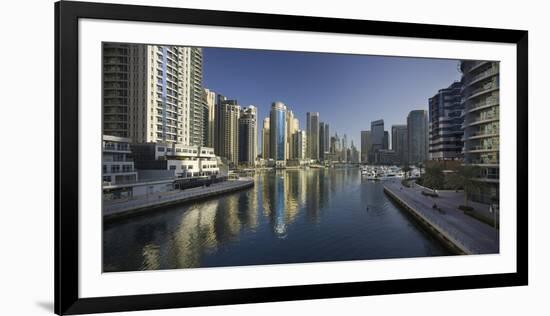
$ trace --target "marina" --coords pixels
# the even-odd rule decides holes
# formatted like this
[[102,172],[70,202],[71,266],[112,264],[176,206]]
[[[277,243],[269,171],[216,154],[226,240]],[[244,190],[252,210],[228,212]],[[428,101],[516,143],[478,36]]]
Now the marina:
[[103,250],[104,271],[125,271],[287,263],[314,262],[442,256],[454,254],[449,248],[413,219],[384,193],[384,181],[369,181],[362,176],[359,168],[310,168],[306,169],[264,170],[255,172],[253,187],[211,198],[158,208],[141,216],[123,218],[118,221],[106,223],[104,229]]

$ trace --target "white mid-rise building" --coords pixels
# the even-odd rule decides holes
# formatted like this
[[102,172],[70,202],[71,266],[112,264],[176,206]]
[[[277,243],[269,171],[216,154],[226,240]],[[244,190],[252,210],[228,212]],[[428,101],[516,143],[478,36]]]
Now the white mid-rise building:
[[110,185],[132,183],[137,182],[137,173],[134,167],[134,163],[131,157],[130,140],[131,139],[114,136],[104,135],[102,142],[102,173],[104,185]]
[[185,178],[217,175],[219,172],[218,162],[213,148],[207,147],[178,144],[158,143],[149,143],[147,144],[136,144],[132,145],[132,149],[135,159],[136,168],[141,172],[150,176],[152,170],[163,171],[163,173],[158,172],[155,174],[166,177],[172,177]]

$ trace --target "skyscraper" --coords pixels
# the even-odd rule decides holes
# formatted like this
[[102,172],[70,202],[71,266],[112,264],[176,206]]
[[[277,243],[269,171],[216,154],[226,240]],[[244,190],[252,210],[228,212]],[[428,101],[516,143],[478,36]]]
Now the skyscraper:
[[348,161],[355,164],[360,162],[359,159],[359,152],[355,146],[352,139],[351,143],[350,152],[350,156],[348,159]]
[[388,131],[384,131],[383,144],[382,149],[388,150],[389,148],[389,135]]
[[254,166],[256,161],[257,153],[257,144],[258,140],[257,133],[257,108],[251,104],[250,106],[242,108],[239,119],[239,163],[249,166]]
[[407,118],[408,156],[408,163],[415,164],[423,162],[428,159],[428,119],[426,110],[414,110],[409,113]]
[[319,159],[320,161],[324,161],[325,143],[324,141],[325,137],[324,138],[325,130],[325,124],[324,122],[320,122],[319,125],[319,136],[320,134],[319,141]]
[[286,136],[286,160],[290,159],[295,158],[294,149],[294,147],[292,143],[293,141],[293,135],[299,128],[299,123],[297,118],[295,117],[293,112],[287,108],[286,127],[287,131]]
[[215,128],[215,114],[216,94],[215,92],[205,88],[205,96],[207,112],[207,117],[206,140],[206,146],[214,148]]
[[263,119],[262,136],[262,158],[266,160],[270,158],[270,119],[271,118],[267,117]]
[[216,95],[214,109],[215,114],[214,115],[214,146],[215,154],[221,157],[221,153],[225,151],[223,147],[224,143],[223,141],[225,137],[224,130],[225,132],[223,115],[224,113],[224,108],[222,105],[227,99],[226,97],[218,93]]
[[319,112],[307,112],[306,116],[307,134],[308,150],[307,148],[308,154],[308,158],[314,160],[319,161]]
[[214,140],[215,146],[215,154],[226,159],[230,165],[235,166],[239,163],[238,155],[239,153],[239,120],[241,107],[238,105],[237,100],[228,100],[222,95],[218,94],[216,108],[215,122],[216,128],[216,136]]
[[336,135],[331,138],[331,152],[333,156],[333,161],[335,161],[342,162],[344,157],[343,152],[343,148],[341,140],[337,133],[334,134]]
[[392,125],[392,151],[394,151],[398,159],[402,164],[406,164],[408,160],[407,137],[407,125]]
[[381,120],[371,121],[370,140],[369,157],[368,159],[370,163],[375,163],[375,153],[379,150],[384,149],[384,119],[379,119]]
[[287,134],[287,129],[286,125],[287,119],[287,107],[281,102],[273,102],[272,105],[270,115],[270,157],[275,160],[276,166],[286,166]]
[[371,132],[367,130],[368,131],[361,131],[361,163],[369,163],[369,153],[371,146],[370,138],[370,134]]
[[464,111],[464,160],[465,164],[479,167],[481,171],[478,179],[487,185],[487,189],[473,195],[473,199],[489,203],[493,197],[498,198],[499,194],[499,72],[499,63],[486,61],[461,61],[460,66],[462,73],[463,92],[462,92]]
[[202,63],[203,61],[202,48],[190,47],[190,106],[190,120],[189,124],[190,136],[190,145],[203,146],[206,144],[205,138],[208,118],[205,115],[207,108],[205,97],[202,84]]
[[348,160],[348,143],[347,136],[348,135],[344,134],[342,140],[341,139],[342,155],[342,159],[340,159],[344,162],[347,162]]
[[293,136],[293,143],[294,147],[295,159],[302,160],[306,159],[307,142],[307,138],[306,133],[304,130],[298,130]]
[[328,123],[325,123],[324,126],[324,132],[325,133],[321,134],[321,138],[323,138],[324,146],[324,156],[325,158],[326,154],[330,153],[330,127]]
[[[104,43],[103,51],[103,134],[131,138],[133,142],[141,143],[148,142],[159,142],[189,144],[190,120],[191,69],[190,59],[191,48],[187,47],[131,44],[120,44]],[[202,96],[202,86],[200,91]]]
[[462,142],[463,132],[462,125],[464,121],[462,114],[465,105],[461,103],[462,93],[462,82],[455,82],[447,88],[440,89],[436,95],[429,99],[429,159],[434,160],[452,160],[462,158],[463,140]]

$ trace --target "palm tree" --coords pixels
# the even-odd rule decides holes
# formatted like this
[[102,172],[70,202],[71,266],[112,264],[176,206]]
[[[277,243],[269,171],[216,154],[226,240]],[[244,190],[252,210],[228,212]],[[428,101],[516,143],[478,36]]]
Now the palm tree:
[[419,162],[415,165],[419,168],[420,175],[422,175],[422,169],[424,166],[423,162]]
[[468,199],[469,195],[477,191],[484,189],[484,184],[476,179],[480,174],[480,168],[476,166],[460,166],[456,171],[449,176],[449,185],[455,189],[464,189],[464,205],[468,207]]
[[429,167],[427,167],[423,176],[423,185],[430,188],[434,189],[442,189],[444,184],[444,178],[443,169],[440,165],[436,164],[433,165]]
[[408,179],[410,171],[412,170],[408,164],[405,165],[401,168],[402,170],[405,174],[405,179]]

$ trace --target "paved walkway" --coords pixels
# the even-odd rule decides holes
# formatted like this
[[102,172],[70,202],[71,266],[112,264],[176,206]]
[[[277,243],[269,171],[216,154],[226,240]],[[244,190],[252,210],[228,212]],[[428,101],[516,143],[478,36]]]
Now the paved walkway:
[[103,214],[104,218],[110,218],[133,214],[140,211],[170,204],[181,203],[222,194],[253,186],[254,182],[251,178],[242,178],[238,180],[232,180],[213,184],[208,187],[199,187],[183,190],[177,190],[160,193],[155,193],[133,197],[131,199],[122,201],[118,200],[108,201],[103,201]]
[[[422,188],[418,186],[411,188],[403,187],[400,181],[395,180],[384,182],[384,187],[420,214],[434,224],[435,228],[445,235],[446,234],[462,249],[467,249],[466,253],[476,254],[499,253],[499,240],[498,231],[492,227],[473,218],[464,214],[464,212],[458,209],[458,205],[462,204],[464,198],[458,199],[460,193],[452,192],[442,192],[439,197],[431,197],[421,194]],[[434,202],[442,210],[440,211],[433,209]]]

